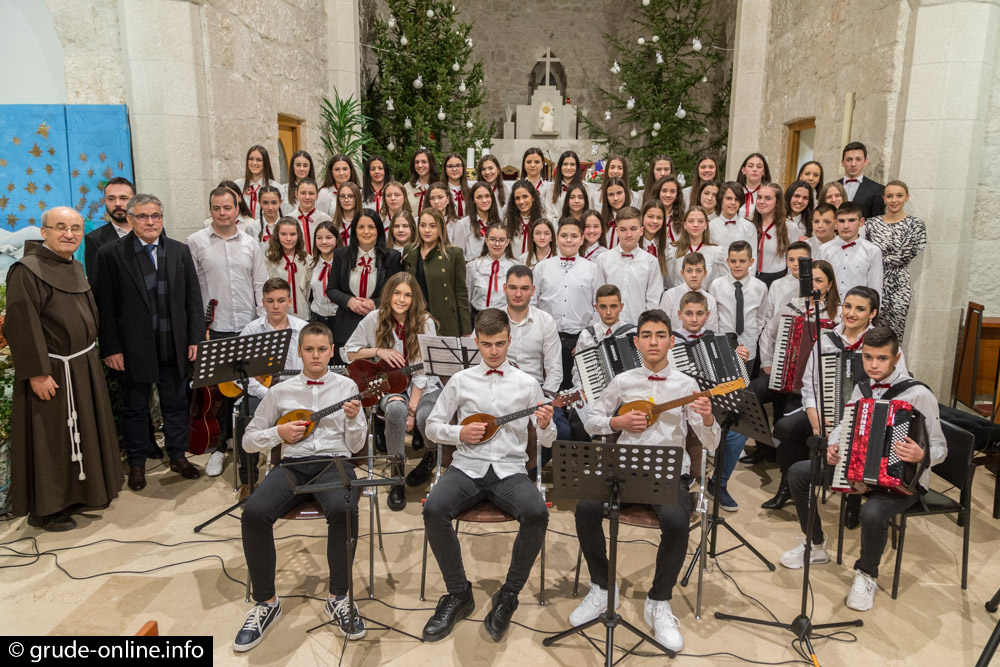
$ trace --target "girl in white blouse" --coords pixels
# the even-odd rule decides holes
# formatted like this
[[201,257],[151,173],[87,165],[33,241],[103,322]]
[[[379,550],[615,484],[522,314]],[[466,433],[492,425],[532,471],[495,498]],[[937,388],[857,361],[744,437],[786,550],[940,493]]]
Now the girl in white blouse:
[[292,288],[290,314],[306,321],[310,318],[310,289],[311,273],[309,268],[302,231],[297,220],[287,216],[280,219],[276,224],[265,257],[265,267],[269,277],[279,277],[285,279]]
[[[425,200],[429,207],[440,211],[445,222],[445,228],[449,243],[455,244],[455,228],[459,219],[456,213],[455,204],[453,200],[451,190],[445,183],[439,181],[430,184],[426,189]],[[415,213],[412,209],[410,213]]]
[[377,211],[383,223],[387,236],[391,227],[391,223],[401,211],[406,211],[412,215],[409,205],[409,200],[406,193],[405,187],[400,183],[396,181],[391,181],[384,186],[381,198],[381,206],[377,209],[371,209]]
[[325,221],[316,226],[313,241],[313,252],[310,267],[310,287],[312,298],[310,306],[310,321],[319,321],[331,328],[337,311],[337,305],[331,302],[326,294],[327,285],[332,268],[334,252],[339,244],[339,236],[336,229],[331,221]]
[[271,186],[263,186],[259,192],[260,216],[257,237],[262,246],[262,251],[266,252],[269,240],[273,233],[274,226],[282,215],[283,204],[281,191]]
[[531,230],[535,222],[544,217],[542,201],[538,193],[528,180],[522,179],[514,183],[511,195],[511,202],[503,218],[511,243],[511,247],[515,256],[519,256],[527,252],[531,236]]
[[758,189],[756,200],[756,209],[752,219],[758,235],[758,244],[756,256],[756,276],[768,286],[787,272],[785,264],[785,254],[788,244],[798,238],[797,228],[788,225],[785,211],[783,194],[780,186],[769,182]]
[[682,195],[685,209],[690,207],[693,199],[695,204],[699,204],[697,194],[704,183],[718,178],[718,165],[716,159],[712,156],[706,155],[699,158],[696,164],[693,185],[683,188]]
[[[290,161],[288,183],[281,185],[283,198],[282,215],[290,215],[297,205],[297,201],[295,193],[298,181],[305,178],[316,180],[316,173],[313,159],[308,152],[302,150],[294,152]],[[328,213],[335,205],[329,190],[323,190],[318,196],[314,206],[319,210]]]
[[510,188],[508,182],[502,180],[502,169],[499,160],[492,154],[482,155],[477,165],[476,176],[478,181],[487,183],[492,189],[496,199],[501,218],[504,217],[510,195]]
[[462,249],[467,261],[472,258],[478,257],[482,252],[487,230],[490,225],[501,223],[492,190],[489,186],[483,183],[477,183],[472,187],[470,192],[474,208],[468,216],[459,220],[455,225],[453,243]]
[[579,254],[586,259],[593,261],[602,254],[608,251],[607,242],[607,226],[602,215],[596,209],[588,209],[582,213],[584,229],[583,236],[584,240]]
[[798,180],[791,184],[785,192],[784,198],[785,210],[789,225],[798,236],[793,240],[806,241],[811,235],[812,212],[814,207],[813,203],[815,196],[811,186],[804,181]]
[[[324,212],[332,218],[336,218],[336,209],[340,205],[338,197],[341,188],[348,183],[352,183],[360,190],[358,177],[353,163],[347,155],[337,154],[330,159],[324,172],[323,180],[320,186],[320,193],[317,200],[321,199],[328,203],[329,208]],[[360,197],[356,204],[357,208],[361,206]]]
[[427,203],[425,199],[429,185],[441,180],[432,152],[426,148],[421,148],[416,151],[411,159],[410,172],[410,178],[406,184],[406,188],[411,212],[417,216]]
[[705,259],[706,274],[703,284],[709,285],[717,278],[728,272],[726,261],[728,250],[712,242],[708,222],[708,212],[704,208],[697,206],[691,208],[686,215],[671,257],[668,281],[672,287],[683,283],[682,273],[683,257],[692,252],[700,252]]
[[443,171],[455,205],[457,214],[459,218],[469,214],[471,209],[471,202],[465,162],[463,157],[456,152],[446,154],[442,162]]
[[249,149],[246,156],[244,177],[235,181],[241,193],[249,211],[249,217],[254,219],[257,215],[259,202],[259,191],[262,186],[268,185],[279,188],[281,184],[274,180],[272,167],[268,152],[263,146],[255,145]]
[[555,237],[555,228],[547,219],[541,218],[532,223],[529,235],[529,242],[526,251],[520,255],[519,262],[530,268],[534,267],[538,262],[553,256],[553,245]]
[[381,211],[384,191],[390,179],[388,165],[384,157],[373,155],[365,162],[362,190],[362,204],[364,208],[368,208],[377,212]]

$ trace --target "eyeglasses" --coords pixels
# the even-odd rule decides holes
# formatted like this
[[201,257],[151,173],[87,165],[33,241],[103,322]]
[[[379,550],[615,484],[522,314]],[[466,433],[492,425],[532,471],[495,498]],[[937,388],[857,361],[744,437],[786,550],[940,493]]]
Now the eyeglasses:
[[464,166],[460,163],[452,163],[454,164],[450,164],[446,165],[446,169],[462,169],[463,167]]
[[145,223],[150,221],[155,222],[161,222],[164,217],[161,213],[156,213],[152,214],[129,214],[129,216],[142,223]]
[[502,245],[508,242],[508,240],[504,238],[489,238],[487,243],[494,245]]
[[84,232],[84,227],[79,225],[69,226],[60,224],[55,226],[49,225],[45,225],[44,228],[53,230],[60,235],[70,232],[75,236],[81,236]]

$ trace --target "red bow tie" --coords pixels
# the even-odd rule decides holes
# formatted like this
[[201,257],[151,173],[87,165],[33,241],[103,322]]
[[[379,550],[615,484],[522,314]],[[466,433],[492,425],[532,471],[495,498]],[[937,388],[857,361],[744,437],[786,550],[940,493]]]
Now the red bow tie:
[[319,275],[319,279],[323,285],[324,295],[326,291],[328,275],[330,271],[331,267],[330,263],[324,261],[323,266],[321,270]]
[[704,335],[699,333],[700,334],[689,334],[687,337],[690,339],[698,339]]
[[665,381],[667,378],[654,375],[650,375],[649,377],[648,375],[648,380],[653,381]]
[[876,383],[871,384],[871,389],[875,390],[876,389],[888,389],[893,386],[889,383]]
[[308,385],[306,386],[319,385],[324,385],[324,381],[319,381],[307,380],[306,384]]
[[456,204],[457,210],[457,215],[460,217],[464,217],[464,194],[462,189],[460,188],[456,190],[452,188],[453,197]]
[[575,261],[575,257],[561,257],[559,258],[563,261],[571,261],[569,262]]
[[737,223],[738,222],[734,219],[735,220],[728,220],[724,221],[724,225],[736,225]]
[[845,244],[842,245],[842,249],[845,250],[856,245],[856,241],[852,241],[852,242]]
[[613,330],[609,327],[604,335],[607,336],[611,335],[612,331]]
[[851,178],[853,179],[847,179],[845,180],[845,184],[848,183],[857,183],[860,181],[857,179]]
[[647,252],[653,256],[654,257],[658,257],[658,253],[657,246],[653,244],[650,245],[646,247]]
[[244,193],[250,196],[249,206],[251,217],[256,217],[256,211],[258,200],[257,192],[260,186],[249,185]]
[[863,342],[863,334],[856,342],[852,344],[846,345],[844,349],[847,351],[855,351],[861,349]]
[[624,258],[633,258],[633,254],[631,253],[621,253],[621,257]]
[[403,352],[404,360],[408,361],[408,355],[406,343],[406,335],[405,324],[401,323],[394,323],[394,330],[395,334],[403,344]]
[[504,375],[503,371],[496,369],[491,369],[486,371],[486,376],[488,376],[492,374],[496,374],[502,377]]

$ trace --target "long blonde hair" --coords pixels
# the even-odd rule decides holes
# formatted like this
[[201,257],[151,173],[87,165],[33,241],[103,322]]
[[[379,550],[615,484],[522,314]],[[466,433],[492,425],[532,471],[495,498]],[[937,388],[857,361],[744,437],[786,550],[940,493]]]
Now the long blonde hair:
[[418,338],[418,334],[423,333],[428,319],[434,320],[426,308],[421,288],[415,277],[408,272],[399,272],[390,277],[383,288],[377,318],[375,336],[375,346],[392,350],[395,346],[395,321],[391,305],[392,294],[400,284],[405,284],[411,289],[412,295],[411,305],[404,319],[405,334],[404,347],[408,361],[412,365],[422,360]]

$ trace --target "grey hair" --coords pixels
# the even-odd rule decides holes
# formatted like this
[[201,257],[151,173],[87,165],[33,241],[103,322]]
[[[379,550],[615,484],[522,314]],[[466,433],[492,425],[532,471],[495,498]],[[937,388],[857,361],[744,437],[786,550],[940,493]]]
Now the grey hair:
[[154,204],[160,208],[161,212],[163,211],[163,204],[155,195],[139,193],[133,196],[129,201],[127,205],[126,211],[128,215],[132,215],[134,208],[146,204]]

